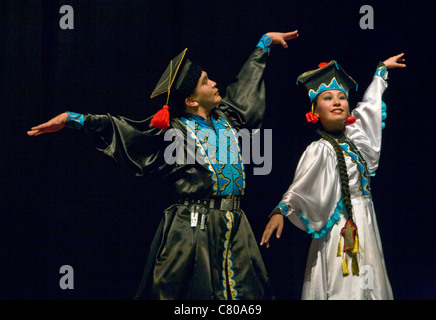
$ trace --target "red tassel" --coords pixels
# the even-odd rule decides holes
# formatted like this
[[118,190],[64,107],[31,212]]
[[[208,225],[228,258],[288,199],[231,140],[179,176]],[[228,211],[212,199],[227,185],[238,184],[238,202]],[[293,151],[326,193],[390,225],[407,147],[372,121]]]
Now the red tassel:
[[319,68],[323,68],[327,66],[329,63],[325,62],[321,62],[318,66]]
[[356,122],[357,119],[354,117],[349,116],[348,118],[347,116],[346,123],[348,125],[350,125]]
[[306,113],[306,118],[307,122],[312,123],[314,124],[318,122],[319,119],[311,112],[307,112],[309,113]]
[[156,128],[159,129],[166,129],[169,125],[169,120],[170,116],[169,111],[169,107],[168,105],[164,105],[161,110],[158,111],[154,116],[151,121],[151,125]]

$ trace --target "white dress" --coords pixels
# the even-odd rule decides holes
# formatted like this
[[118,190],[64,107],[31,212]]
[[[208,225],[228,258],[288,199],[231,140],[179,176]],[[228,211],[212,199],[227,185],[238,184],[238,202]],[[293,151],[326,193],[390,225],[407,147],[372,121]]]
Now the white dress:
[[[340,233],[347,219],[347,214],[341,199],[341,191],[336,154],[331,144],[322,138],[310,144],[301,157],[292,184],[282,198],[280,204],[273,212],[281,211],[295,225],[310,234],[313,238],[308,256],[301,299],[340,299],[344,300],[381,299],[393,299],[392,291],[385,266],[383,251],[368,182],[362,173],[364,169],[353,153],[344,152],[345,160],[349,177],[349,186],[353,211],[353,218],[358,230],[360,251],[357,255],[360,271],[358,275],[349,274],[345,277],[342,272],[342,257],[337,256],[338,244],[340,240]],[[357,147],[367,164],[367,176],[374,173],[378,166],[381,146],[382,116],[382,95],[387,87],[386,79],[376,74],[365,93],[363,99],[352,112],[352,116],[358,118],[354,124],[346,126],[346,136]],[[351,257],[347,258],[351,271]]]

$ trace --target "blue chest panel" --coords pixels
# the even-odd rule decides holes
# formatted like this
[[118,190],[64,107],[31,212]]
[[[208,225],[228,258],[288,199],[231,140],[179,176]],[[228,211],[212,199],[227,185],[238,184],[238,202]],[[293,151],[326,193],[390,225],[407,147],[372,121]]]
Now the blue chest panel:
[[213,195],[219,196],[236,195],[243,195],[245,187],[245,173],[237,136],[236,132],[232,128],[227,121],[222,118],[216,119],[212,117],[209,121],[197,115],[189,115],[180,119],[186,127],[188,137],[194,141],[196,152],[196,161],[207,167],[211,174],[213,182]]

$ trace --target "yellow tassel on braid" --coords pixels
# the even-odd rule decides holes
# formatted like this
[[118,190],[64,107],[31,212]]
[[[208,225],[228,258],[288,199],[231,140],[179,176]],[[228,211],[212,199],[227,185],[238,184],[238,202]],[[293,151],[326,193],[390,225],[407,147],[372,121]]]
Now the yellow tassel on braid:
[[359,275],[360,272],[359,267],[357,254],[353,254],[352,257],[352,274],[355,275]]
[[359,247],[359,240],[357,232],[356,233],[355,238],[355,242],[354,246],[352,250],[352,271],[353,275],[359,275],[360,271],[358,262],[358,258],[357,254],[360,252]]
[[357,232],[356,231],[355,239],[354,248],[353,246],[352,253],[354,254],[359,253],[359,240]]
[[[359,267],[358,258],[357,254],[360,252],[359,247],[359,242],[357,234],[356,233],[354,246],[352,250],[352,274],[355,275],[359,275],[360,271]],[[348,276],[349,274],[348,261],[346,252],[341,253],[341,240],[341,236],[338,245],[337,255],[339,258],[342,254],[342,268],[343,276]]]
[[348,263],[346,255],[346,254],[344,251],[342,258],[342,271],[344,276],[348,276],[349,274]]
[[337,257],[340,257],[341,255],[341,240],[342,236],[340,236],[340,239],[338,245],[337,253]]

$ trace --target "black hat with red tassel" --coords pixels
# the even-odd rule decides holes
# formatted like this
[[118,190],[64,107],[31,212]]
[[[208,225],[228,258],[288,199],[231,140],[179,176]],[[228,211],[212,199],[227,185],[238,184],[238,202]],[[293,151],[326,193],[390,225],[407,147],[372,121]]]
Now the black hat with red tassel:
[[[353,78],[349,76],[341,66],[334,60],[327,62],[323,62],[318,65],[318,69],[316,69],[305,72],[298,77],[297,84],[302,84],[306,87],[310,99],[312,103],[312,108],[310,112],[306,113],[306,120],[311,123],[315,123],[319,120],[314,114],[314,109],[313,100],[322,92],[333,89],[342,91],[348,97],[349,90],[355,86],[357,91],[357,84]],[[349,116],[346,121],[347,125],[354,123],[356,118]]]
[[[186,55],[187,47],[181,53],[171,60],[165,71],[161,77],[150,97],[153,98],[164,93],[167,93],[167,102],[153,117],[150,125],[158,129],[166,129],[169,125],[170,114],[169,107],[169,99],[171,90],[174,90],[179,97],[186,98],[194,92],[203,69],[188,59],[186,59]],[[176,106],[180,108],[185,106]]]

